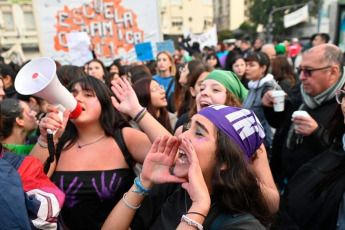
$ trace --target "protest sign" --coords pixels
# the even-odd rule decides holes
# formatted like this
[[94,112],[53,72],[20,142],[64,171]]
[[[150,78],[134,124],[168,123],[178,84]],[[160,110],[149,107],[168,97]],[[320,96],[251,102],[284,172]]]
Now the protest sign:
[[156,43],[157,51],[158,53],[163,51],[167,51],[170,52],[171,55],[174,55],[175,51],[174,44],[172,40],[166,40],[168,41],[158,42]]
[[145,42],[157,42],[161,41],[161,37],[159,14],[158,1],[154,0],[137,1],[129,0],[61,0],[57,1],[47,0],[33,0],[33,4],[38,26],[40,42],[40,51],[43,56],[49,56],[62,63],[70,63],[71,59],[66,35],[74,31],[87,33],[91,41],[95,48],[95,52],[98,57],[104,61],[120,58],[127,60],[134,61],[136,57],[134,45]]
[[137,44],[135,45],[135,49],[137,57],[137,60],[142,61],[146,61],[153,60],[154,58],[151,43],[149,42],[145,42],[147,43],[143,43]]
[[216,47],[217,45],[218,40],[217,37],[217,31],[215,23],[213,27],[213,28],[206,32],[198,35],[196,34],[191,34],[187,28],[184,28],[184,38],[189,38],[191,39],[191,43],[196,42],[198,42],[200,45],[200,49],[202,50],[204,46],[209,46],[209,47],[213,46]]

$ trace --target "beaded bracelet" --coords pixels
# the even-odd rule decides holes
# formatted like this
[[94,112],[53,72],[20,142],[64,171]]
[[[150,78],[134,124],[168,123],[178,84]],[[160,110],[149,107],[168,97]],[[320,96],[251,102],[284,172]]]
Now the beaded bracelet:
[[142,186],[140,179],[140,175],[134,179],[134,185],[136,186],[137,190],[132,190],[132,192],[137,193],[141,196],[144,195],[149,195],[151,191],[151,189],[147,189]]
[[133,119],[136,123],[139,117],[146,109],[144,106],[136,115]]
[[127,192],[123,194],[123,200],[127,207],[128,207],[133,210],[136,210],[140,208],[141,206],[141,204],[138,204],[140,205],[136,207],[131,205],[126,201],[125,197],[127,193]]
[[183,222],[187,223],[189,225],[198,229],[199,230],[203,230],[203,226],[195,221],[191,219],[184,215],[183,214],[180,221]]

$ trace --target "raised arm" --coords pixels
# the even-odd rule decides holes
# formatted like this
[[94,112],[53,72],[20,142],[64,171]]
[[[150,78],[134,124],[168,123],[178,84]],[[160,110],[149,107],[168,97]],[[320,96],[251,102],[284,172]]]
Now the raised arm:
[[274,182],[274,180],[269,166],[267,154],[266,150],[263,144],[262,144],[258,150],[257,149],[255,156],[258,158],[250,162],[251,167],[255,173],[259,180],[261,190],[267,201],[270,207],[271,212],[273,213],[277,212],[279,208],[280,196],[277,188]]
[[140,176],[136,178],[136,185],[133,185],[128,192],[124,194],[123,199],[118,202],[106,220],[102,228],[103,229],[128,229],[138,208],[145,197],[146,196],[140,193],[151,189],[155,184],[159,184],[171,182],[180,183],[185,182],[185,180],[177,177],[170,174],[170,170],[172,166],[178,149],[179,143],[178,139],[175,137],[164,136],[164,138],[158,138],[152,145],[151,149],[146,158],[144,163],[142,172]]
[[125,80],[119,79],[119,84],[112,80],[112,90],[118,99],[112,96],[112,102],[115,108],[119,111],[123,113],[128,115],[133,118],[140,117],[141,111],[143,116],[137,123],[141,129],[146,133],[152,144],[158,136],[162,137],[165,135],[171,136],[170,132],[163,127],[158,121],[147,112],[145,112],[144,108],[140,105],[137,97],[133,89],[129,83],[125,78]]

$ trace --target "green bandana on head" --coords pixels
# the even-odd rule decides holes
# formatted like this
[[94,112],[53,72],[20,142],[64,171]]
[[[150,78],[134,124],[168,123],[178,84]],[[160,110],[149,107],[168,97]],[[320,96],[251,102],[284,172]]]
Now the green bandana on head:
[[229,71],[218,70],[214,70],[203,80],[211,79],[215,80],[222,84],[225,88],[229,90],[234,96],[242,101],[247,97],[248,91],[243,85],[238,78],[233,72]]

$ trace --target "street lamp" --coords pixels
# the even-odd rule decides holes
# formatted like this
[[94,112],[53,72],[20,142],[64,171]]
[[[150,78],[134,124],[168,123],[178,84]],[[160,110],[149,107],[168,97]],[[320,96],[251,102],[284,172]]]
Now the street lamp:
[[[273,15],[275,12],[282,11],[293,8],[295,9],[296,8],[306,5],[306,3],[302,3],[298,4],[291,5],[275,8],[269,13],[268,20],[268,24],[266,25],[267,39],[267,40],[270,44],[272,41],[272,37],[270,32],[272,28],[273,26],[274,28],[273,19]],[[309,1],[307,4],[309,5],[309,12],[311,7],[312,8],[314,4],[313,1]]]

